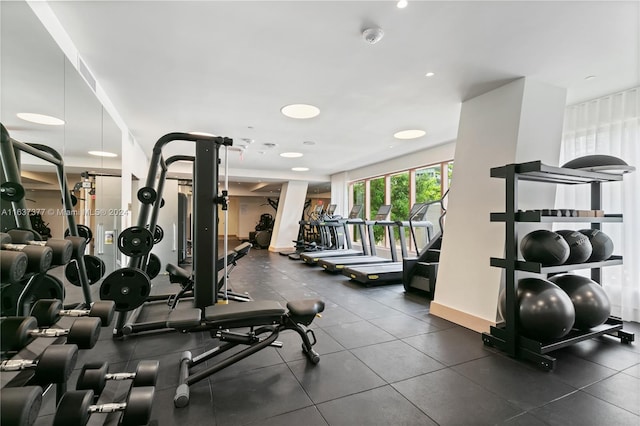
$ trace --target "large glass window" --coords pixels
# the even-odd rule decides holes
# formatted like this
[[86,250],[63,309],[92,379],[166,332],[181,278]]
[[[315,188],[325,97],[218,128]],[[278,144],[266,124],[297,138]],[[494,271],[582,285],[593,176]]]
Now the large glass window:
[[[410,194],[409,177],[409,171],[390,176],[391,191],[390,198],[392,208],[391,219],[395,221],[407,221],[409,213]],[[394,227],[394,234],[396,241],[396,245],[400,247],[399,231],[399,227]],[[409,230],[405,228],[405,238],[409,235]]]
[[[364,207],[366,201],[365,196],[365,181],[357,181],[352,186],[353,204],[363,206],[363,207],[360,211],[360,217],[363,218],[364,216],[365,209]],[[354,225],[353,229],[353,233],[352,233],[354,241],[359,241],[361,238],[358,227]]]
[[[378,210],[381,205],[385,204],[385,180],[384,176],[379,178],[373,179],[370,182],[370,215],[369,219],[372,219],[376,214]],[[384,229],[378,226],[374,227],[374,232],[375,242],[378,243],[382,242],[384,238]]]
[[438,165],[416,170],[415,175],[416,202],[425,202],[437,200],[441,198],[441,167],[438,163]]

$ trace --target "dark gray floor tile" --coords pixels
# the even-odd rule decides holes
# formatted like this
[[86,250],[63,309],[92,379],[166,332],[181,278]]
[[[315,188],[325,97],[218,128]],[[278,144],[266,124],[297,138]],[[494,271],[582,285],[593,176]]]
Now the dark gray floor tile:
[[640,415],[640,378],[633,377],[629,375],[620,373],[583,389],[583,391],[605,401],[632,412],[637,415]]
[[352,354],[346,351],[325,355],[321,357],[319,365],[311,365],[305,361],[296,361],[288,363],[291,369],[315,404],[382,386],[386,383]]
[[325,302],[325,309],[320,318],[316,318],[313,323],[323,328],[340,324],[344,324],[353,322],[362,321],[362,318],[337,305]]
[[617,373],[617,371],[573,355],[566,351],[556,351],[549,354],[557,359],[556,366],[553,372],[548,373],[560,380],[576,388],[581,388],[597,382],[603,379],[611,376]]
[[311,401],[287,366],[283,364],[255,370],[237,376],[230,386],[228,381],[212,382],[212,393],[217,425],[240,425],[300,409],[312,405]]
[[577,426],[600,426],[605,425],[628,426],[637,426],[640,422],[640,417],[629,412],[592,396],[581,391],[575,393],[539,408],[532,410],[531,414],[551,425],[566,426],[576,425]]
[[470,379],[480,386],[498,395],[525,410],[540,406],[561,397],[574,391],[574,388],[560,381],[541,369],[536,369],[524,363],[503,356],[493,355],[455,366],[454,370]]
[[[306,359],[306,358],[301,349],[302,341],[300,337],[295,331],[287,330],[279,335],[278,341],[282,342],[284,346],[277,351],[283,359],[288,362],[295,360]],[[336,352],[343,351],[345,348],[323,330],[319,328],[313,329],[317,342],[313,349],[320,355]]]
[[628,345],[623,344],[617,339],[607,336],[586,340],[571,346],[565,349],[574,355],[613,369],[620,371],[630,367],[638,363],[638,353],[630,349]]
[[407,343],[440,362],[449,366],[465,362],[490,355],[492,352],[485,348],[481,339],[480,334],[459,327],[444,330],[402,339]]
[[162,426],[167,425],[212,426],[218,424],[215,419],[215,413],[210,390],[208,385],[195,388],[190,392],[190,401],[189,405],[183,408],[175,408],[173,401],[175,389],[156,390],[151,416],[151,420],[150,425]]
[[365,302],[351,303],[347,303],[341,304],[344,308],[364,319],[384,318],[392,315],[396,315],[398,311],[372,299],[365,298]]
[[414,317],[404,314],[399,313],[397,314],[369,320],[369,322],[377,326],[391,334],[397,338],[404,338],[441,330],[430,323],[418,320]]
[[349,323],[322,328],[344,347],[349,349],[364,346],[370,345],[387,341],[395,340],[395,337],[390,334],[366,321],[359,321],[361,322]]
[[459,328],[460,326],[454,323],[436,316],[430,314],[429,309],[422,309],[422,310],[414,312],[409,313],[408,315],[412,316],[422,321],[432,325],[441,330],[453,328]]
[[103,340],[99,340],[94,348],[87,350],[79,350],[76,366],[80,367],[88,362],[105,361],[112,363],[126,362],[132,359],[137,343],[134,339],[120,340],[107,339]]
[[[284,362],[277,352],[276,348],[268,347],[245,358],[238,362],[227,367],[211,376],[212,382],[221,382],[225,380],[234,379],[238,376],[256,369],[281,364]],[[207,367],[217,364],[233,353],[247,348],[243,346],[234,349],[234,351],[230,351],[212,359],[207,361]]]
[[318,405],[318,409],[331,426],[348,426],[359,425],[376,426],[399,425],[409,426],[413,425],[417,426],[436,425],[433,421],[390,386],[379,388],[348,396]]
[[327,426],[327,423],[322,416],[316,407],[312,406],[266,419],[262,419],[251,423],[247,426]]
[[390,383],[402,380],[440,369],[445,367],[445,366],[400,340],[396,340],[375,345],[354,349],[350,351],[355,355],[382,378]]
[[203,345],[200,333],[180,333],[173,331],[166,331],[142,336],[138,335],[131,338],[138,341],[131,359],[148,359],[163,354],[174,353],[178,354],[183,351],[192,350]]
[[529,413],[524,413],[509,419],[502,423],[499,424],[509,426],[544,426],[548,424]]
[[636,365],[624,370],[623,369],[623,373],[630,375],[637,378],[640,378],[640,364],[636,364]]
[[440,425],[485,425],[499,423],[511,418],[522,412],[522,410],[476,384],[470,380],[449,369],[436,371],[391,385],[436,422]]

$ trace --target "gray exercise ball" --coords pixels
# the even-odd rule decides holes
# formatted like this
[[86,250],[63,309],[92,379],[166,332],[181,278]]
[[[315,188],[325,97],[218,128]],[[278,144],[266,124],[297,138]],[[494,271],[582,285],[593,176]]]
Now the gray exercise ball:
[[603,288],[596,282],[586,277],[572,274],[563,274],[551,277],[549,280],[562,289],[569,297],[574,307],[575,313],[575,327],[582,330],[587,330],[604,323],[609,317],[611,310],[609,298]]

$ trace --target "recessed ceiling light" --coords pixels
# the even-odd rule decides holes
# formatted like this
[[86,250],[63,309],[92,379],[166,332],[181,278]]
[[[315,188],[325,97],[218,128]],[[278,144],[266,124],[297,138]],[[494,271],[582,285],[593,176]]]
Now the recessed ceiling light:
[[314,145],[317,144],[313,141],[303,141],[303,144],[306,145]]
[[427,77],[431,77],[435,75],[435,73],[433,72],[428,72],[424,75]]
[[408,1],[406,0],[399,0],[397,3],[397,8],[398,8],[402,9],[407,7],[408,5]]
[[101,151],[89,151],[87,152],[91,155],[103,157],[117,157],[117,154],[109,152]]
[[248,144],[251,144],[255,142],[255,140],[250,138],[242,138],[241,140]]
[[264,146],[267,148],[273,148],[277,146],[277,144],[275,143],[263,143],[263,147]]
[[23,120],[34,123],[39,124],[57,126],[64,125],[65,121],[58,118],[52,116],[34,113],[27,113],[21,112],[23,113],[17,113],[17,117]]
[[199,132],[195,131],[193,132],[189,132],[189,134],[197,136],[204,136],[211,137],[215,137],[215,135],[210,133],[204,132]]
[[304,104],[293,104],[285,106],[281,109],[282,114],[288,117],[298,119],[307,119],[315,117],[319,115],[320,111],[318,107],[312,105]]
[[295,171],[301,171],[299,172],[305,171],[309,171],[309,168],[305,167],[294,167],[290,170]]
[[400,131],[394,134],[394,137],[397,139],[407,140],[410,139],[415,139],[423,136],[427,133],[425,131],[416,129],[410,129],[412,130],[408,130]]
[[585,80],[591,80],[596,78],[596,76],[594,75],[590,75],[586,77],[585,76]]
[[294,152],[284,152],[280,154],[281,157],[290,158],[298,158],[303,156],[303,154],[302,153]]

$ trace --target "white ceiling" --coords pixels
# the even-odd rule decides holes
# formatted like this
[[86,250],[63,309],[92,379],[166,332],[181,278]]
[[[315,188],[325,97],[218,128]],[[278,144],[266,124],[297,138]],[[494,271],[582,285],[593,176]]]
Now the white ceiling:
[[[453,140],[456,136],[461,101],[523,76],[568,89],[568,104],[640,85],[640,2],[580,1],[556,2],[410,1],[407,9],[398,9],[392,1],[55,1],[49,4],[139,143],[148,153],[159,136],[176,131],[203,131],[234,138],[236,146],[244,144],[242,138],[254,139],[242,156],[231,152],[229,164],[234,177],[255,182],[258,178],[326,180],[330,174],[356,168]],[[283,116],[279,108],[290,103],[311,103],[322,109],[319,117],[297,121]],[[381,26],[386,36],[376,45],[364,43],[361,30],[373,26]],[[394,140],[394,132],[413,128],[425,129],[428,135],[413,141]],[[166,153],[191,154],[190,144],[178,144]],[[300,159],[284,159],[277,154],[294,150],[306,154]],[[310,167],[310,172],[290,172],[293,166]],[[265,148],[264,143],[278,143],[276,148]],[[427,71],[436,72],[434,77],[424,77]]]

